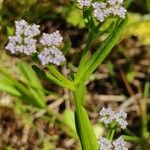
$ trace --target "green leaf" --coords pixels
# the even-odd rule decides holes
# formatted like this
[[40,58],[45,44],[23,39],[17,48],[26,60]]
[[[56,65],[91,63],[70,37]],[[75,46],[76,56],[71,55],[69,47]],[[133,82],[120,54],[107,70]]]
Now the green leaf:
[[71,109],[66,109],[63,114],[64,123],[65,121],[67,125],[68,123],[68,127],[69,125],[71,129],[75,131],[73,132],[76,132],[75,126],[75,122],[74,113]]
[[99,146],[93,129],[89,120],[88,115],[85,109],[84,108],[83,106],[82,108],[81,102],[84,101],[80,98],[83,98],[81,94],[78,94],[79,89],[78,91],[77,89],[77,92],[76,90],[74,94],[75,96],[75,106],[76,104],[75,117],[76,129],[81,142],[82,148],[84,150],[98,150],[99,148]]
[[32,85],[42,90],[42,87],[40,82],[36,74],[28,64],[24,62],[20,62],[18,66],[19,66],[20,71],[24,77],[27,81],[31,82]]
[[98,150],[99,148],[98,142],[95,135],[94,131],[89,120],[86,110],[82,107],[81,106],[80,111],[76,110],[75,113],[76,129],[80,139],[82,147],[83,150]]
[[9,94],[17,96],[21,98],[21,100],[23,100],[27,102],[32,104],[34,106],[39,108],[43,108],[45,107],[45,103],[43,98],[39,97],[39,91],[37,90],[34,91],[31,85],[30,87],[28,84],[23,84],[25,83],[20,82],[16,79],[14,79],[11,75],[7,70],[7,69],[2,67],[1,65],[0,67],[0,74],[1,78],[0,82],[2,86],[1,85],[1,90],[3,90],[9,93]]
[[86,62],[86,66],[84,70],[84,72],[80,81],[82,82],[82,83],[86,81],[93,72],[102,62],[110,52],[115,45],[119,40],[119,39],[123,32],[127,22],[127,19],[126,19],[122,21],[121,21],[114,31],[113,31],[100,47],[99,47],[93,55],[91,59],[90,59]]
[[12,95],[20,97],[22,95],[13,87],[11,87],[11,86],[4,83],[2,82],[4,81],[0,81],[0,90],[4,91]]
[[49,82],[57,85],[61,87],[66,87],[64,84],[52,75],[46,71],[41,70],[41,69],[34,65],[32,67],[35,71],[38,77]]
[[66,77],[61,74],[55,67],[51,65],[47,65],[47,67],[52,75],[58,79],[63,85],[71,90],[75,90],[74,83]]
[[44,90],[36,74],[28,64],[24,62],[20,62],[22,63],[18,63],[20,64],[18,65],[21,73],[24,77],[26,81],[26,85],[27,83],[28,87],[31,87],[37,91],[37,96],[38,94],[42,101],[43,100],[44,102],[45,98],[45,95]]

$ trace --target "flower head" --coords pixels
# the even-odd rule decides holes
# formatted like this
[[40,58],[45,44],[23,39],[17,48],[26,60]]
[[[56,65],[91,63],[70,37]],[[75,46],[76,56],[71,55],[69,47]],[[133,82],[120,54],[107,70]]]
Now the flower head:
[[123,111],[121,111],[117,113],[114,115],[114,118],[119,125],[120,125],[122,129],[125,129],[128,124],[126,120],[127,116],[127,113]]
[[112,5],[117,4],[123,4],[123,0],[108,0],[108,3]]
[[91,5],[91,0],[77,0],[79,4],[79,5],[83,7],[83,6],[87,6],[87,7]]
[[34,24],[31,25],[29,24],[24,20],[18,20],[20,21],[15,21],[16,32],[16,36],[17,35],[23,36],[22,35],[31,37],[38,36],[36,35],[40,34],[40,32],[39,27],[41,26]]
[[37,40],[32,37],[39,35],[38,34],[40,33],[39,26],[34,24],[33,25],[29,25],[25,20],[19,20],[21,21],[16,21],[15,24],[16,30],[16,34],[14,36],[10,36],[9,38],[9,42],[6,46],[5,48],[13,54],[19,53],[23,53],[27,55],[31,55],[31,54],[36,52],[36,44]]
[[94,9],[93,13],[95,18],[96,18],[101,22],[102,22],[108,17],[109,13],[107,13],[108,8],[107,10],[107,4],[103,2],[94,2],[92,5]]
[[109,108],[105,108],[103,107],[99,114],[100,114],[101,118],[100,117],[101,122],[105,123],[106,125],[112,122],[114,118],[114,112]]
[[126,13],[126,9],[122,6],[123,2],[123,0],[109,0],[106,2],[95,2],[92,4],[94,11],[93,9],[93,14],[95,18],[101,22],[105,21],[109,16],[113,15],[115,16],[119,16],[121,18],[125,18]]
[[100,146],[100,150],[112,150],[113,147],[111,143],[108,139],[101,137],[99,141]]
[[59,49],[55,47],[50,47],[52,48],[44,48],[44,51],[43,51],[38,55],[39,59],[40,60],[42,65],[45,65],[51,63],[58,65],[59,65],[66,60],[65,59],[65,58],[63,54]]
[[111,141],[105,138],[101,137],[98,143],[100,144],[100,150],[113,150],[111,149],[116,150],[128,150],[127,145],[127,144],[122,137],[120,137],[111,143]]
[[56,31],[50,34],[44,33],[43,34],[40,40],[40,43],[44,45],[45,46],[54,46],[52,45],[59,46],[60,45],[63,39],[59,32],[60,31]]
[[27,55],[31,55],[31,54],[36,52],[36,40],[30,37],[27,37],[23,38],[23,37],[19,35],[14,35],[16,36],[9,37],[9,42],[5,48],[5,49],[9,51],[13,54],[19,53],[23,53]]
[[115,113],[109,108],[107,108],[103,107],[99,114],[100,114],[100,121],[104,123],[106,125],[107,125],[113,122],[113,121],[117,123],[122,129],[125,129],[128,124],[126,120],[127,118],[127,113],[123,111],[117,112],[119,113]]
[[40,60],[42,65],[46,65],[47,64],[52,63],[56,65],[60,65],[61,63],[65,61],[65,58],[63,54],[57,47],[60,46],[61,43],[63,39],[59,32],[60,31],[56,31],[50,34],[44,33],[43,32],[42,38],[41,36],[40,42],[43,46],[44,48],[42,52],[38,55],[39,59]]
[[122,137],[120,137],[113,142],[114,148],[114,150],[128,150],[127,145],[126,147],[127,144]]

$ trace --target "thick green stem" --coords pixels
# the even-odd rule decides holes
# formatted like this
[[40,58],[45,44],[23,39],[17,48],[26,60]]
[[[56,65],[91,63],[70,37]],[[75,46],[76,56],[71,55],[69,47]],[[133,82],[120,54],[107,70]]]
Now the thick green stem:
[[99,146],[93,129],[89,120],[88,115],[86,111],[82,105],[82,101],[83,95],[82,95],[80,90],[83,88],[78,87],[80,88],[78,88],[74,91],[75,103],[76,108],[75,111],[75,118],[76,128],[81,144],[83,150],[98,150],[99,148]]

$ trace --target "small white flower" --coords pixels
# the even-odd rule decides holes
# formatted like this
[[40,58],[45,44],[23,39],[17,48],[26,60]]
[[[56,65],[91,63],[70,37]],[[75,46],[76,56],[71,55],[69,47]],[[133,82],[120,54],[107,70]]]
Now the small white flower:
[[111,123],[113,121],[114,117],[114,112],[109,108],[105,108],[103,107],[99,114],[100,114],[100,118],[101,116],[100,121],[106,124],[107,125]]
[[24,38],[19,35],[14,36],[10,37],[9,38],[9,42],[5,48],[5,49],[9,51],[13,54],[18,53],[23,53],[27,55],[31,55],[31,54],[36,52],[36,40],[30,37],[26,37]]
[[24,30],[28,27],[28,23],[24,20],[18,20],[20,21],[15,21],[16,35],[20,35],[24,33]]
[[126,12],[127,12],[126,9],[122,6],[123,2],[123,0],[109,0],[109,1],[105,3],[106,2],[94,2],[92,5],[94,9],[93,12],[94,17],[101,22],[105,21],[108,17],[112,15],[119,16],[121,18],[125,18]]
[[38,35],[40,33],[39,26],[34,24],[33,25],[29,25],[25,20],[21,20],[19,21],[15,21],[16,33],[14,36],[9,37],[9,41],[6,47],[5,48],[13,54],[18,53],[23,53],[27,55],[31,55],[31,54],[36,52],[36,45],[37,39],[36,41],[33,37]]
[[37,34],[41,34],[40,33],[39,27],[41,26],[34,24],[30,25],[24,20],[18,20],[20,21],[15,21],[16,35],[25,36],[33,37],[39,35]]
[[60,31],[56,31],[50,34],[44,33],[43,34],[40,40],[40,43],[44,45],[45,46],[54,46],[52,45],[59,46],[60,45],[63,39],[59,32]]
[[33,37],[39,35],[40,33],[39,27],[41,26],[34,24],[33,25],[29,25],[24,31],[24,35],[27,36]]
[[112,5],[117,4],[123,4],[123,0],[108,0],[108,3]]
[[122,129],[125,129],[128,124],[126,120],[127,116],[127,113],[123,111],[121,111],[117,113],[114,115],[114,118],[119,125],[120,125]]
[[94,2],[92,5],[94,9],[98,9],[101,8],[105,9],[107,6],[107,4],[103,2]]
[[101,22],[102,22],[107,18],[109,14],[105,12],[107,11],[105,10],[109,10],[107,8],[107,4],[103,2],[94,2],[92,5],[94,9],[93,14],[95,18],[96,18]]
[[117,5],[114,6],[109,8],[110,12],[114,15],[119,16],[121,18],[125,18],[126,13],[127,11],[124,7]]
[[80,5],[80,6],[84,7],[82,6],[87,6],[87,7],[91,5],[91,0],[77,0]]
[[44,48],[44,51],[43,51],[38,55],[39,59],[40,60],[42,65],[45,65],[51,63],[56,65],[60,65],[61,63],[65,61],[65,58],[63,54],[59,49],[55,47],[50,47],[52,48]]
[[128,150],[127,145],[127,144],[122,137],[120,137],[113,142],[114,148],[114,150]]
[[99,141],[100,146],[100,150],[112,150],[113,146],[112,145],[108,139],[101,137]]

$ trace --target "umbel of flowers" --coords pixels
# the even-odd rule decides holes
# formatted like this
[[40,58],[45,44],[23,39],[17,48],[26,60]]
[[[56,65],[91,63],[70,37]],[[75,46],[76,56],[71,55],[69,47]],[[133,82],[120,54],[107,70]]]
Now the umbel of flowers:
[[[38,40],[38,38],[40,34],[39,25],[33,24],[32,25],[28,24],[25,20],[18,20],[20,21],[15,21],[15,27],[16,31],[14,36],[10,36],[9,39],[9,41],[6,47],[5,47],[10,53],[15,54],[22,53],[26,55],[31,55],[35,53],[39,54],[38,55],[38,57],[42,65],[45,65],[51,63],[57,65],[59,65],[66,60],[63,54],[60,50],[59,48],[61,45],[63,39],[59,32],[59,31],[54,32],[50,34],[45,33],[44,32],[40,38],[40,40]],[[37,45],[40,45],[40,49],[39,50]]]
[[101,137],[99,141],[100,146],[100,150],[128,150],[127,146],[125,145],[127,145],[123,138],[120,136],[120,137],[112,142],[109,142],[111,141],[105,138]]
[[[112,128],[122,127],[120,128],[124,129],[126,128],[128,124],[126,120],[127,116],[127,113],[123,111],[117,112],[118,113],[113,112],[110,108],[105,108],[103,107],[99,114],[100,114],[100,120],[108,129],[111,128],[111,125],[115,124],[115,127]],[[110,140],[103,137],[100,138],[99,142],[100,146],[100,150],[128,150],[127,145],[123,138],[122,137],[121,135],[119,138],[113,141]]]
[[125,129],[128,124],[126,120],[127,116],[127,113],[123,111],[117,112],[119,113],[115,113],[109,108],[104,108],[104,106],[100,112],[100,121],[104,123],[105,125],[109,125],[113,122],[114,122],[123,129]]
[[127,12],[125,8],[123,6],[123,0],[109,0],[105,2],[92,2],[92,0],[77,0],[77,1],[81,7],[92,7],[93,9],[93,14],[96,19],[101,22],[102,22],[106,21],[104,20],[111,16],[117,16],[121,18],[125,18],[126,12]]

